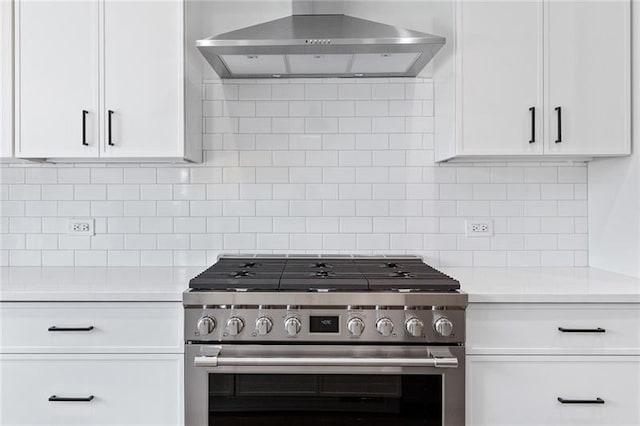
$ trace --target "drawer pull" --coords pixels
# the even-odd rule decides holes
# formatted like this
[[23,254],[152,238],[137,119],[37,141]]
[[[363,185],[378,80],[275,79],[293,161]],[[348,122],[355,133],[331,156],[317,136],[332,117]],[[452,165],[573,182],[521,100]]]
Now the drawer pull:
[[564,333],[605,333],[607,329],[600,328],[600,327],[592,329],[578,329],[568,328],[558,327],[558,330]]
[[94,326],[82,327],[60,327],[52,326],[48,328],[49,333],[50,332],[81,332],[92,331],[94,328]]
[[48,401],[53,402],[90,402],[94,399],[94,395],[90,395],[87,397],[61,397],[54,395],[53,395],[49,397]]
[[575,399],[577,400],[570,399],[566,399],[559,397],[557,399],[560,403],[565,404],[604,404],[605,402],[604,400],[600,398],[596,398],[592,400],[585,400]]

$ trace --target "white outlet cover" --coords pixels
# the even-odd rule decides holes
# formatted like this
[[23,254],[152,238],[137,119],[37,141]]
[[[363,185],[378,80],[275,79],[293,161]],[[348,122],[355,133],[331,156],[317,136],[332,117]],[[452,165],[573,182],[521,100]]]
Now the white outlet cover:
[[470,237],[489,237],[493,235],[493,225],[492,220],[488,219],[483,220],[465,220],[465,236]]
[[77,236],[90,236],[94,235],[94,218],[68,218],[67,223],[67,234]]

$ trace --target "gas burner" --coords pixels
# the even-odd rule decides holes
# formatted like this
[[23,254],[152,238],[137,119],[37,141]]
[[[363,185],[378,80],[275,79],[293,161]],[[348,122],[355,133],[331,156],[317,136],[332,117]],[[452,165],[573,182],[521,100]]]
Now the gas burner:
[[390,262],[383,264],[382,267],[383,267],[396,269],[400,267],[398,263]]
[[396,278],[412,278],[415,276],[409,272],[405,271],[396,271],[390,274],[389,273],[389,277]]
[[312,268],[322,268],[320,269],[327,268],[333,268],[333,265],[330,264],[325,262],[317,262],[311,265]]
[[242,270],[244,271],[239,271],[233,272],[229,275],[232,277],[237,278],[251,277],[255,276],[255,273],[248,271],[246,271]]
[[311,275],[319,278],[328,278],[333,277],[336,275],[328,271],[318,271]]
[[258,266],[259,265],[255,262],[248,262],[241,265],[239,265],[243,268],[254,268]]

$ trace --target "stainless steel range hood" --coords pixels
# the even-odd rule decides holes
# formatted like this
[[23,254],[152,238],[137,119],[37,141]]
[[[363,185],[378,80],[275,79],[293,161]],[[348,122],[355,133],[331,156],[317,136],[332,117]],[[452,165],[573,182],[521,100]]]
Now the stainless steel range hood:
[[293,15],[264,23],[225,33],[195,42],[197,47],[221,78],[263,78],[334,77],[392,77],[415,76],[421,71],[446,42],[443,37],[405,29],[342,14],[342,2],[330,0],[293,0]]

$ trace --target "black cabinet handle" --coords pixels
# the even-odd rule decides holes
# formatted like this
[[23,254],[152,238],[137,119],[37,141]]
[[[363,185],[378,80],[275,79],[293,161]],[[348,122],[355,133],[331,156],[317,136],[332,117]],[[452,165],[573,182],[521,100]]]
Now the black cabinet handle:
[[48,401],[53,402],[90,402],[94,399],[94,395],[90,395],[87,397],[61,397],[54,395],[53,395],[48,398]]
[[531,113],[531,138],[529,142],[531,144],[536,142],[535,137],[535,107],[530,107],[529,110]]
[[87,146],[89,145],[86,140],[86,117],[89,112],[90,111],[84,110],[82,112],[82,145]]
[[555,110],[557,113],[557,138],[554,143],[561,143],[562,141],[562,112],[561,107],[556,107]]
[[559,397],[557,399],[560,403],[565,404],[604,404],[605,402],[604,400],[600,398],[596,398],[592,400],[580,400],[566,399]]
[[578,329],[570,328],[558,327],[558,331],[565,333],[605,333],[607,329],[600,328],[600,327],[592,329]]
[[114,144],[112,140],[112,116],[114,113],[114,111],[112,110],[108,110],[108,145],[113,146],[114,146]]
[[60,327],[52,326],[48,328],[49,333],[50,332],[73,332],[92,331],[94,328],[94,326],[82,327]]

